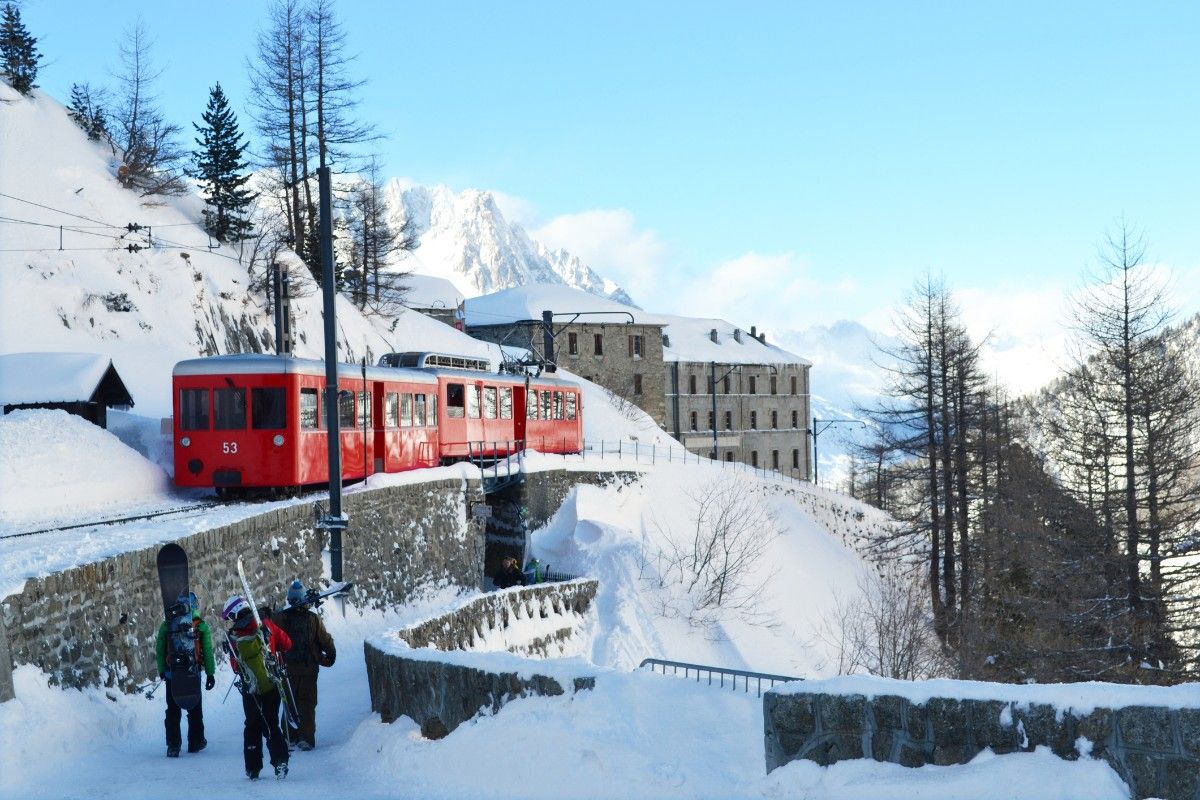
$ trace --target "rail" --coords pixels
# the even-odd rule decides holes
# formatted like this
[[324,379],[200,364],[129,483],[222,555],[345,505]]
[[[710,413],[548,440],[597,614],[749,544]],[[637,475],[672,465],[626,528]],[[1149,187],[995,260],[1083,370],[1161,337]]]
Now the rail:
[[730,688],[735,692],[738,687],[738,678],[742,678],[743,691],[748,693],[750,680],[755,680],[757,685],[756,696],[761,697],[763,681],[769,681],[768,689],[773,687],[776,683],[786,683],[803,679],[800,678],[702,665],[646,657],[639,665],[639,669],[650,666],[652,672],[658,672],[658,667],[662,667],[662,674],[666,675],[668,667],[672,670],[671,674],[678,676],[680,670],[683,670],[683,679],[689,679],[694,671],[696,683],[700,683],[702,674],[707,674],[707,684],[713,686],[714,674],[720,679],[717,685],[721,688],[725,688],[727,675],[730,679]]

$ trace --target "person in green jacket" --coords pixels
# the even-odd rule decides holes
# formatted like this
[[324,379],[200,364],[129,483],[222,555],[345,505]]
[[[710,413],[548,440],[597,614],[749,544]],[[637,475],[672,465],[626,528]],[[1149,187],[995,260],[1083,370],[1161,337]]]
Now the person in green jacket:
[[[167,624],[165,620],[159,626],[156,641],[157,666],[160,677],[164,680],[167,706],[165,724],[168,757],[178,757],[181,746],[181,710],[172,696],[171,675],[167,665],[167,649],[168,645]],[[190,592],[188,596],[192,612],[192,620],[197,646],[194,656],[197,663],[203,665],[206,675],[205,690],[212,690],[215,685],[215,665],[210,627],[201,618],[196,595]],[[202,703],[197,703],[195,707],[187,710],[188,722],[188,753],[203,751],[207,744],[204,734]]]

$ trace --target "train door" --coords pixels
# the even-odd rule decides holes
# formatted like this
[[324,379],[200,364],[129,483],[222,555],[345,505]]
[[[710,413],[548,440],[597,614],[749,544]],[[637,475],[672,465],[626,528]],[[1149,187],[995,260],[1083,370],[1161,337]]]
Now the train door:
[[524,441],[526,437],[526,408],[527,384],[523,385],[513,385],[513,401],[512,406],[514,438],[518,443]]

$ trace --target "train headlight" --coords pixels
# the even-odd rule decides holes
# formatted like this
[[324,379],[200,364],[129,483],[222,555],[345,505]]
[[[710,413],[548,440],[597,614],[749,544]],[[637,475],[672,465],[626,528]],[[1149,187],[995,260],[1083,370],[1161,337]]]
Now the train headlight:
[[274,445],[278,447],[283,445],[285,440],[282,434],[278,434],[273,437],[273,441]]
[[190,437],[185,436],[180,439],[180,445],[185,448],[190,446],[191,442]]

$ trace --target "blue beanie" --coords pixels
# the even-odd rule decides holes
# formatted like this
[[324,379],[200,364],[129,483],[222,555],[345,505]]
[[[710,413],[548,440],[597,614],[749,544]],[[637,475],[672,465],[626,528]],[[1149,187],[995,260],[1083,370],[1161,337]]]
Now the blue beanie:
[[303,585],[299,579],[295,579],[289,587],[287,594],[287,599],[290,606],[299,606],[304,602],[306,593]]

